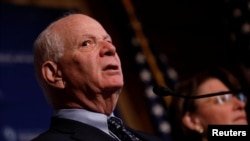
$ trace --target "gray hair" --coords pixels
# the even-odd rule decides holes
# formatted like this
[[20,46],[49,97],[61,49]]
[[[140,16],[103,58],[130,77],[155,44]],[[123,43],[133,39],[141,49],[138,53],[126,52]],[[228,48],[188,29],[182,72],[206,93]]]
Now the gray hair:
[[40,34],[37,38],[34,43],[34,63],[35,73],[38,81],[40,85],[45,92],[46,93],[47,86],[42,76],[42,71],[41,73],[42,66],[45,61],[52,61],[56,63],[58,62],[59,58],[63,56],[64,48],[64,44],[62,35],[59,34],[61,33],[53,29],[55,22],[50,25],[42,32]]

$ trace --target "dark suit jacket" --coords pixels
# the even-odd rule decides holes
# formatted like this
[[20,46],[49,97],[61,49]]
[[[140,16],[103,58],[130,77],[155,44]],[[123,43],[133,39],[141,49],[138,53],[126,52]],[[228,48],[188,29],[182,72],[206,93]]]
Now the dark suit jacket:
[[[112,137],[100,130],[96,128],[89,125],[72,120],[59,118],[53,117],[51,121],[51,124],[49,129],[38,136],[31,141],[114,141]],[[131,131],[141,139],[144,141],[161,141],[160,139],[154,136],[141,132],[136,131],[131,129]]]

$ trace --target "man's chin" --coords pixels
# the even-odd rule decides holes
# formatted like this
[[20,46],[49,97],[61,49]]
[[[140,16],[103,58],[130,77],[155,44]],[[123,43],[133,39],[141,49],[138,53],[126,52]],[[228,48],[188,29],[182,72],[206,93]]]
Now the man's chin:
[[104,87],[109,88],[110,88],[113,89],[111,88],[116,89],[120,89],[124,86],[124,82],[122,81],[112,81],[108,82],[109,81],[106,82]]
[[115,84],[116,85],[111,85],[105,86],[102,88],[106,91],[116,91],[120,93],[123,87],[123,85],[119,85]]

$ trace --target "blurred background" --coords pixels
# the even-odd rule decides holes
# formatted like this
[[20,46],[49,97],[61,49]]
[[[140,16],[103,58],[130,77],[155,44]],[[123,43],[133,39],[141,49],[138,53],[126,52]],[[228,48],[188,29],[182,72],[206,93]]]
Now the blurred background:
[[[41,90],[36,81],[33,70],[32,46],[35,39],[42,30],[51,22],[57,19],[68,12],[75,11],[87,14],[97,19],[106,29],[110,34],[121,58],[125,82],[125,86],[122,93],[115,113],[120,116],[127,124],[133,128],[158,135],[163,139],[171,140],[171,128],[168,122],[168,106],[171,102],[171,97],[158,97],[152,91],[153,85],[162,85],[173,89],[176,83],[182,79],[187,77],[205,68],[216,66],[225,66],[241,79],[243,85],[249,88],[250,66],[250,0],[222,0],[218,1],[204,0],[188,0],[190,1],[172,0],[110,0],[108,1],[98,0],[0,0],[0,120],[0,141],[27,141],[39,134],[41,132],[48,128],[50,119],[52,112],[46,102]],[[249,120],[249,103],[247,108]]]

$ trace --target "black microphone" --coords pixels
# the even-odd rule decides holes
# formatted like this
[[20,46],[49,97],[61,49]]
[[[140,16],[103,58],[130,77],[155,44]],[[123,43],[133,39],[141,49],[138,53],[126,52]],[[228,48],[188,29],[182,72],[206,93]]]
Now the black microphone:
[[153,89],[153,91],[156,95],[161,96],[172,96],[185,98],[190,99],[195,99],[209,97],[220,95],[230,94],[231,93],[237,93],[241,91],[239,90],[229,91],[225,91],[213,93],[206,94],[193,96],[187,96],[179,94],[174,93],[173,91],[166,87],[160,86],[154,86]]

